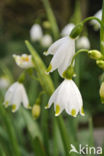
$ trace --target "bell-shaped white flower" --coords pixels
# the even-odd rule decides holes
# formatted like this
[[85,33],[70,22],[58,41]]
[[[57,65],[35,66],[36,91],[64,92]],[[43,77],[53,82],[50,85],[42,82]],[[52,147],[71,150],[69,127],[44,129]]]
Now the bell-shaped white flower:
[[42,29],[40,25],[39,24],[35,24],[31,27],[30,32],[30,37],[32,41],[40,41],[43,35]]
[[51,36],[47,34],[48,35],[44,35],[41,40],[41,45],[44,47],[49,47],[52,43],[52,37]]
[[49,66],[47,70],[47,73],[52,72],[57,69],[58,69],[58,71],[60,75],[61,76],[62,76],[64,72],[70,64],[73,56],[75,53],[75,40],[71,38],[68,36],[65,37],[60,39],[55,42],[50,46],[48,50],[45,54],[46,55],[52,54],[53,56],[53,57]]
[[21,56],[19,55],[15,55],[14,53],[13,57],[15,60],[17,65],[21,68],[26,69],[34,67],[34,65],[32,61],[32,56],[31,55],[23,54]]
[[62,30],[61,34],[63,37],[69,35],[70,34],[72,30],[75,26],[73,23],[69,23],[71,24],[67,24]]
[[55,116],[59,116],[62,112],[64,109],[69,115],[73,115],[71,116],[76,117],[79,111],[81,115],[84,116],[83,105],[82,98],[78,88],[74,82],[73,80],[64,80],[61,84],[55,91],[50,98],[49,101],[48,105],[45,107],[46,109],[50,108],[53,103],[54,103]]
[[24,104],[22,105],[26,108],[30,108],[28,98],[24,87],[23,84],[19,83],[20,82],[16,82],[12,84],[7,91],[5,95],[4,104],[5,107],[12,106],[12,112],[16,112],[19,108],[22,102]]
[[[95,31],[99,30],[100,29],[100,25],[96,20],[92,20],[91,23],[94,27]],[[102,9],[100,9],[97,13],[96,12],[94,16],[100,19],[101,21],[102,15]]]
[[90,43],[89,39],[85,36],[81,36],[83,37],[78,38],[76,42],[76,45],[77,49],[81,49],[82,48],[86,49],[90,49]]
[[4,77],[0,77],[0,89],[5,89],[10,85],[10,81],[7,77],[3,76]]

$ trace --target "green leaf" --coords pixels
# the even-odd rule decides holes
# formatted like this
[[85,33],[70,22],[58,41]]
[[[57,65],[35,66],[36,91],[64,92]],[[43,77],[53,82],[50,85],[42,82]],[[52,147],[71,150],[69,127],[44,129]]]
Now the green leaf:
[[40,84],[41,84],[43,88],[46,92],[47,94],[51,95],[53,93],[54,89],[54,87],[51,79],[49,75],[45,74],[46,70],[46,67],[44,63],[40,57],[37,52],[29,42],[30,41],[25,41],[27,47],[31,54],[33,58],[33,62],[35,66],[35,70],[36,69]]

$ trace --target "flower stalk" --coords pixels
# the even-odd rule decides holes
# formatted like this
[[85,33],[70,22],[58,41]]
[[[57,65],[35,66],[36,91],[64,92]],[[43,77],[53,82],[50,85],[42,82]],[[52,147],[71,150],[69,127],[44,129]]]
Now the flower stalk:
[[53,33],[54,39],[57,39],[59,36],[59,31],[56,20],[54,16],[54,14],[51,8],[50,4],[48,0],[42,0],[44,6],[48,17],[49,23],[50,21],[52,31]]
[[100,32],[100,44],[101,52],[104,56],[104,0],[103,0],[102,11],[102,18],[101,23],[102,21]]

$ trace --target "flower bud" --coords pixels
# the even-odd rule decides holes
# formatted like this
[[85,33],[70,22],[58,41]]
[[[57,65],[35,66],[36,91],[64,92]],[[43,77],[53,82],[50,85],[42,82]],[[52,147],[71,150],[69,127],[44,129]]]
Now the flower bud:
[[88,54],[90,58],[97,60],[98,59],[100,59],[104,56],[101,54],[102,53],[97,50],[91,50],[87,52],[89,53]]
[[35,104],[32,109],[32,115],[34,119],[37,119],[40,115],[40,105],[36,104]]
[[104,61],[102,60],[97,60],[96,63],[100,68],[104,70]]
[[83,27],[83,23],[78,23],[80,24],[77,24],[71,32],[70,35],[70,37],[74,39],[78,36],[79,36],[82,31]]
[[104,82],[102,82],[99,93],[100,93],[101,102],[104,104]]
[[50,29],[51,27],[51,25],[49,21],[44,21],[43,23],[43,27],[46,29]]

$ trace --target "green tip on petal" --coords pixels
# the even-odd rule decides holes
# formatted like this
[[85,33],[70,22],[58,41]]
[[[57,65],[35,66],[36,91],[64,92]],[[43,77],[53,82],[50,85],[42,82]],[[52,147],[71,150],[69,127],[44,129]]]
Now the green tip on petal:
[[48,103],[45,107],[45,109],[48,109],[49,108],[49,104]]
[[81,111],[81,115],[84,116],[85,116],[84,110],[82,106]]
[[16,108],[16,105],[14,103],[12,106],[12,112],[15,112]]
[[43,53],[46,57],[48,55],[48,51],[44,51]]
[[104,98],[101,98],[101,103],[104,104]]
[[76,110],[74,109],[72,109],[71,114],[73,117],[76,117]]
[[46,72],[49,73],[52,69],[52,65],[50,64]]
[[7,108],[9,103],[7,100],[4,104],[5,108]]
[[27,109],[31,109],[32,108],[30,104],[28,104]]
[[58,116],[60,112],[60,106],[58,105],[56,105],[56,109],[55,116]]

